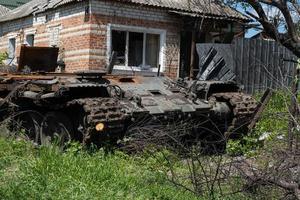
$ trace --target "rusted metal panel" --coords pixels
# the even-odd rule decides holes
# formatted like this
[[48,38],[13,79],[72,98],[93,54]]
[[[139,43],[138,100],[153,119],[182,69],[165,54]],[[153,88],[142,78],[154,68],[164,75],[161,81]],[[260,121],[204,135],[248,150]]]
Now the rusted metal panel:
[[24,45],[22,45],[20,53],[20,55],[18,67],[18,71],[22,71],[25,67],[29,67],[30,72],[42,71],[47,72],[54,72],[57,66],[57,61],[59,49],[54,47],[28,47]]

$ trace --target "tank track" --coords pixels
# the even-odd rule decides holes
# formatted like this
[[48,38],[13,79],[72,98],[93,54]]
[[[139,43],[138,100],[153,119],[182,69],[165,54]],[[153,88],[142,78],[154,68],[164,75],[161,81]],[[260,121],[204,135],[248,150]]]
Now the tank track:
[[85,98],[81,99],[76,99],[71,101],[67,103],[67,106],[81,106],[85,113],[83,113],[84,119],[84,131],[83,129],[84,134],[83,143],[85,143],[90,140],[93,134],[97,133],[95,127],[99,122],[104,123],[105,127],[101,134],[107,136],[116,136],[123,133],[125,124],[125,118],[124,114],[121,110],[121,107],[117,99],[112,98]]
[[228,138],[239,136],[238,132],[239,133],[246,133],[248,132],[248,128],[247,128],[250,123],[257,108],[257,103],[255,99],[249,95],[243,93],[237,92],[229,92],[225,93],[217,93],[212,95],[212,98],[213,97],[220,101],[226,101],[230,106],[232,108],[233,114],[232,122],[231,123],[228,127],[225,133],[225,137]]

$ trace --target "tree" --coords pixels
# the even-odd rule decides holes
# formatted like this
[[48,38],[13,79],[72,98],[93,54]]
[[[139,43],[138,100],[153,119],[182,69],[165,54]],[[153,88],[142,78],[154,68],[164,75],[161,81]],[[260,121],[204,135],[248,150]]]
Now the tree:
[[[244,0],[243,2],[247,3],[250,6],[256,11],[257,15],[247,12],[250,16],[256,19],[262,26],[266,34],[270,37],[279,42],[284,46],[290,50],[298,57],[300,57],[300,37],[297,28],[296,15],[300,16],[300,6],[299,1],[295,0],[287,1],[289,0]],[[285,27],[286,31],[280,32],[274,23],[274,20],[267,16],[263,5],[271,6],[277,9],[281,12],[282,16],[280,16],[284,19]]]
[[[239,6],[243,6],[245,9],[247,14],[260,24],[267,35],[277,41],[290,50],[298,57],[300,57],[300,38],[298,26],[300,24],[296,22],[298,22],[300,18],[300,0],[219,0],[220,3],[235,7]],[[278,21],[281,21],[284,25],[284,31],[278,29]],[[279,11],[272,15],[268,14],[268,6],[272,10]],[[250,12],[249,10],[252,10],[256,12]],[[276,14],[278,13],[281,15]]]

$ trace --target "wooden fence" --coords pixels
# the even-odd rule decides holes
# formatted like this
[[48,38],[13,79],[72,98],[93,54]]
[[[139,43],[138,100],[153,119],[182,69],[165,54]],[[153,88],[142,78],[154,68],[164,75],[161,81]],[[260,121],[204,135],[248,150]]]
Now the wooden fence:
[[232,44],[197,44],[197,50],[200,58],[206,54],[212,46],[218,51],[218,55],[224,57],[228,67],[230,67],[237,76],[237,81],[244,86],[244,90],[249,93],[253,93],[269,88],[277,89],[287,87],[285,86],[290,86],[296,64],[291,62],[283,61],[286,60],[297,60],[297,58],[286,48],[273,41],[257,39],[246,39],[240,38],[234,40]]

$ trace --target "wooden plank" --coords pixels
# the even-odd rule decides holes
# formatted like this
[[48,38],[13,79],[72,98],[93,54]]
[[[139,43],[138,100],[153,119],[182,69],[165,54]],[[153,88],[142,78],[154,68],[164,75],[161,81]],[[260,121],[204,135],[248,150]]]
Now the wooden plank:
[[255,126],[257,122],[260,118],[262,114],[262,113],[266,107],[271,98],[273,94],[272,90],[271,89],[267,89],[264,93],[264,94],[261,99],[254,114],[253,118],[251,122],[248,126],[249,131],[253,129]]
[[[291,82],[294,66],[293,64],[289,63],[283,63],[280,61],[283,55],[290,57],[294,55],[285,48],[273,41],[262,40],[256,39],[248,39],[238,38],[233,41],[231,47],[233,58],[232,65],[226,65],[232,68],[233,72],[237,75],[237,79],[240,85],[244,85],[244,88],[247,93],[253,93],[257,91],[262,91],[268,88],[272,88],[274,89],[278,88],[278,81],[283,80],[284,86],[288,86]],[[217,54],[222,53],[223,56],[227,56],[229,52],[221,48],[220,47],[221,51]],[[283,78],[280,74],[280,67],[283,73]],[[221,69],[220,73],[225,73],[225,71]],[[217,44],[211,44],[213,46]]]
[[253,69],[251,65],[252,65],[251,62],[253,58],[251,53],[253,52],[253,45],[252,47],[253,41],[248,40],[247,42],[248,46],[247,51],[247,79],[248,91],[249,93],[253,93],[252,88],[252,75],[251,73]]
[[261,75],[260,84],[262,84],[262,89],[265,90],[268,88],[268,83],[266,71],[267,70],[264,70],[269,68],[268,51],[269,43],[267,42],[262,42],[262,47],[263,51],[262,49],[263,62],[265,63],[265,67],[260,67],[260,71]]
[[263,64],[262,51],[262,40],[257,40],[256,48],[255,65],[255,71],[254,78],[255,76],[254,92],[259,91],[262,89],[260,75],[261,77],[261,69]]

